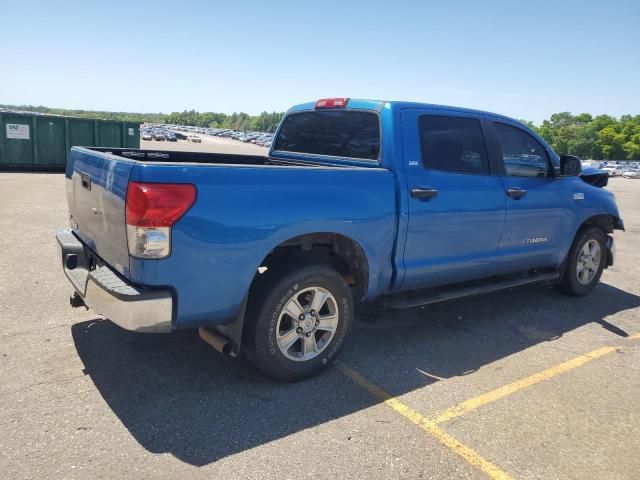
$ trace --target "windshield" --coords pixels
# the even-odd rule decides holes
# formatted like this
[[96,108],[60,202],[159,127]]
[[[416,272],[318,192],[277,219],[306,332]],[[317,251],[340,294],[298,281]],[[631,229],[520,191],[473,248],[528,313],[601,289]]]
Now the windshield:
[[372,160],[377,160],[380,146],[380,128],[377,114],[373,112],[347,110],[333,111],[313,111],[290,114],[285,120],[275,142],[274,150],[301,153]]

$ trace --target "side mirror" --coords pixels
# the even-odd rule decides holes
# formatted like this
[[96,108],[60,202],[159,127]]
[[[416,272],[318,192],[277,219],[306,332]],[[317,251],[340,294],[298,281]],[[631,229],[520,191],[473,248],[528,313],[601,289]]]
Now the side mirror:
[[571,155],[561,155],[560,160],[561,168],[560,166],[561,176],[579,176],[582,171],[582,165],[581,160],[579,157]]

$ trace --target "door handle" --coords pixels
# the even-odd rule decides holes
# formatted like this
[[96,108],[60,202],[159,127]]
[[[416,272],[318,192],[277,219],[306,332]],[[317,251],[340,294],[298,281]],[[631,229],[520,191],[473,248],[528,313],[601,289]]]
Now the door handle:
[[430,199],[436,197],[438,194],[438,190],[429,188],[415,188],[411,190],[411,197],[419,199]]
[[527,192],[526,190],[516,187],[512,188],[509,188],[506,193],[507,195],[508,196],[517,200],[525,196]]

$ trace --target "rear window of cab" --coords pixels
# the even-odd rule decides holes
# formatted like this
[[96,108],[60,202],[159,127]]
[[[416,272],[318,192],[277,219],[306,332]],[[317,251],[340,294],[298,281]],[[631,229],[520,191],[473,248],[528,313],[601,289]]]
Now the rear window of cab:
[[286,117],[275,141],[274,150],[297,153],[370,160],[378,160],[380,145],[380,128],[378,115],[374,112],[349,110],[328,110],[326,111],[312,111],[293,113]]

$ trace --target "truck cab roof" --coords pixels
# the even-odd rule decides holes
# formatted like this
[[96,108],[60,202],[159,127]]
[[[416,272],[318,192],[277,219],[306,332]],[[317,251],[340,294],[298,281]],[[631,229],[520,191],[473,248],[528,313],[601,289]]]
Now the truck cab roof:
[[[349,98],[346,109],[372,110],[379,111],[384,108],[388,108],[392,110],[411,109],[415,108],[435,110],[445,112],[470,114],[501,119],[513,122],[517,120],[503,115],[491,112],[468,108],[437,104],[404,101],[364,99],[353,99]],[[316,102],[308,102],[292,106],[286,114],[302,111],[308,111],[316,109]]]

